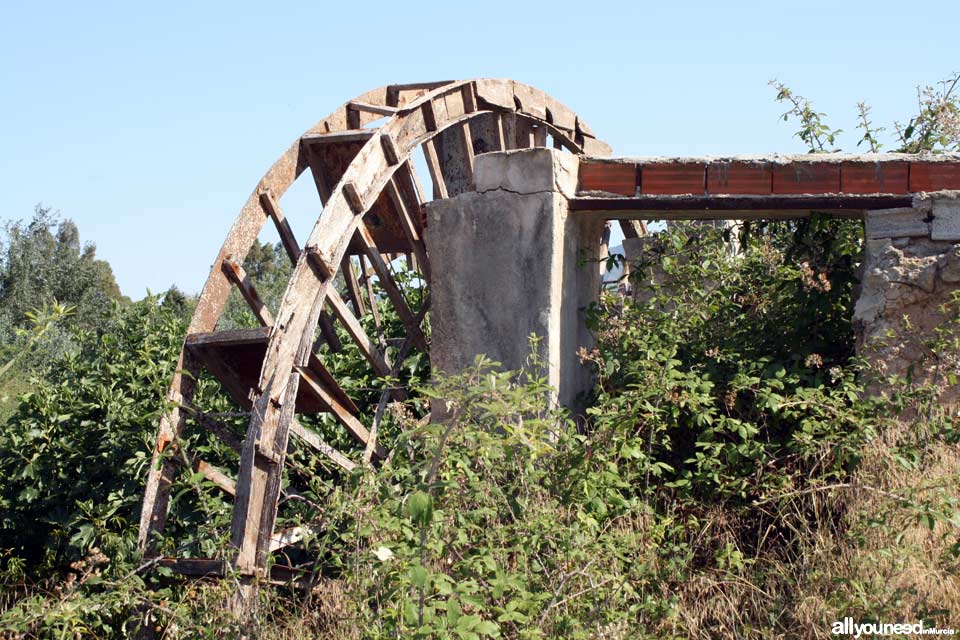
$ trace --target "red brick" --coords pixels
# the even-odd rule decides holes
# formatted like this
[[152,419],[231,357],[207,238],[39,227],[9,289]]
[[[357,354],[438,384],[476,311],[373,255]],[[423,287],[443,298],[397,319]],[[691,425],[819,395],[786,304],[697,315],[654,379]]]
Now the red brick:
[[931,191],[946,189],[956,190],[960,188],[960,163],[952,162],[910,162],[910,171],[909,188],[910,192]]
[[636,195],[637,177],[637,166],[631,163],[599,163],[581,162],[579,168],[579,191],[600,191],[627,196],[632,196]]
[[860,194],[883,193],[892,193],[899,194],[908,193],[908,164],[904,162],[844,162],[841,166],[841,189],[842,193]]
[[794,162],[786,165],[777,165],[773,171],[773,194],[813,194],[836,193],[840,192],[840,163],[824,163]]
[[700,195],[704,194],[706,189],[705,182],[706,164],[668,163],[644,164],[641,169],[640,180],[642,194],[657,195],[674,195],[691,194]]
[[750,162],[731,162],[729,163],[716,163],[708,165],[707,172],[707,191],[711,194],[752,194],[763,195],[772,193],[772,173],[769,167],[762,164]]

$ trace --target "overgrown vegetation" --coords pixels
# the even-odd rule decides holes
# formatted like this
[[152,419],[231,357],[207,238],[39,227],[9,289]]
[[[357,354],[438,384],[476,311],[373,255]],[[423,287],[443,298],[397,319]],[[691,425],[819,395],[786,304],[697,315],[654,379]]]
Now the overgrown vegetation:
[[[234,584],[231,580],[182,583],[142,562],[133,549],[148,448],[185,325],[189,299],[171,294],[125,306],[115,303],[99,326],[69,328],[70,349],[51,353],[37,370],[14,415],[0,425],[0,631],[15,637],[130,637],[145,623],[160,637],[371,638],[419,637],[464,638],[738,638],[827,637],[834,619],[919,621],[943,627],[960,625],[959,420],[936,405],[937,388],[907,380],[897,380],[889,397],[868,396],[863,385],[876,373],[855,356],[851,316],[861,249],[860,223],[815,218],[739,228],[739,254],[730,253],[721,230],[677,224],[651,240],[647,263],[633,270],[637,302],[607,294],[587,314],[599,344],[579,355],[599,378],[584,421],[553,407],[535,355],[525,371],[505,373],[483,359],[461,375],[427,383],[427,362],[420,353],[406,356],[395,383],[418,391],[407,403],[391,403],[380,431],[392,454],[382,465],[345,474],[297,443],[290,454],[279,525],[317,525],[316,533],[282,559],[319,575],[314,591],[264,588],[249,619],[236,620],[221,605]],[[176,483],[164,552],[208,556],[224,554],[230,511],[216,486],[186,471]],[[227,468],[236,467],[236,454],[196,426],[214,418],[241,436],[246,422],[213,380],[201,379],[195,418],[180,451]],[[946,114],[956,113],[955,79],[926,103],[900,140],[926,150],[957,148]],[[320,355],[370,417],[380,400],[379,385],[354,349]],[[244,266],[274,306],[289,268],[278,247],[258,246]],[[805,100],[790,93],[792,105],[813,151],[834,146],[836,135]],[[943,363],[942,380],[955,380],[960,315],[953,306],[950,322],[927,347]],[[362,322],[396,357],[402,325],[385,303],[376,321],[369,312]],[[337,445],[348,444],[328,417],[303,420]],[[397,274],[415,309],[424,301],[423,284],[406,272]],[[448,422],[424,422],[429,400],[447,402]],[[224,322],[246,327],[253,321],[236,305]],[[879,145],[865,112],[866,143]]]

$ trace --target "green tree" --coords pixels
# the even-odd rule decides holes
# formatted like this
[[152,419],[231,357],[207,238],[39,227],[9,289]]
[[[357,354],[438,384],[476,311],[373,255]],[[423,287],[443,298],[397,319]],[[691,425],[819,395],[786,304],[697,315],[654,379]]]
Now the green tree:
[[8,223],[4,230],[5,238],[0,239],[0,340],[9,344],[13,339],[12,330],[28,324],[28,313],[55,302],[76,307],[76,312],[69,322],[81,326],[93,327],[106,315],[111,300],[124,300],[108,262],[96,258],[96,249],[93,243],[81,244],[78,227],[68,219],[61,220],[51,209],[38,205],[31,220]]

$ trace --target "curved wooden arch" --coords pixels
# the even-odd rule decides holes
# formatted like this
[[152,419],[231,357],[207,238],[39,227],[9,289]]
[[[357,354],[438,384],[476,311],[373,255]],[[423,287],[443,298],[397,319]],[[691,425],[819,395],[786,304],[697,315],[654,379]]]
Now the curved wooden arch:
[[[423,244],[419,209],[423,200],[411,155],[422,147],[436,198],[469,190],[475,152],[547,145],[548,134],[556,147],[580,154],[609,155],[609,147],[595,138],[574,112],[539,90],[510,80],[479,80],[387,86],[366,93],[344,105],[303,134],[268,170],[241,210],[217,256],[196,308],[167,398],[171,407],[161,419],[140,521],[139,546],[150,554],[153,535],[165,527],[171,485],[177,466],[164,451],[174,448],[188,415],[198,363],[194,352],[226,333],[214,331],[232,289],[237,286],[264,327],[257,337],[267,342],[257,381],[247,391],[250,421],[240,452],[239,473],[235,483],[212,472],[207,476],[235,495],[230,544],[236,549],[235,568],[247,576],[262,572],[277,541],[274,531],[282,472],[291,429],[340,466],[350,469],[354,463],[296,422],[295,413],[301,398],[302,380],[364,447],[365,461],[381,450],[372,434],[350,412],[356,407],[313,356],[314,335],[328,313],[341,323],[380,377],[392,373],[385,355],[379,354],[332,283],[352,254],[366,256],[408,333],[401,352],[415,346],[425,350],[427,341],[420,327],[427,305],[414,315],[391,278],[384,255],[393,253],[385,245],[393,244],[416,256],[424,278],[429,279],[429,261]],[[266,310],[240,266],[267,220],[272,220],[295,267],[275,320]],[[324,208],[301,250],[280,209],[279,199],[303,172],[311,170]],[[351,283],[352,268],[343,273],[355,312],[363,311]],[[234,377],[235,398],[243,402],[243,390]],[[366,128],[384,117],[386,121],[378,128]],[[227,373],[212,371],[222,380]]]

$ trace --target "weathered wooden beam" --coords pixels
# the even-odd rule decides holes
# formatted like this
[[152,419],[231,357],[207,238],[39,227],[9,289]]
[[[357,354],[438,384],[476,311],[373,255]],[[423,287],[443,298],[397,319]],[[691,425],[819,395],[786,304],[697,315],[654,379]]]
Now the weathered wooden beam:
[[386,185],[387,192],[398,214],[401,227],[417,259],[417,263],[425,278],[429,280],[431,276],[430,264],[424,241],[420,234],[419,225],[414,222],[422,216],[419,202],[411,202],[404,198],[393,177]]
[[425,351],[427,346],[425,337],[406,301],[375,244],[373,238],[363,221],[357,226],[357,236],[360,240],[367,255],[379,279],[380,284],[391,301],[409,335],[413,338],[415,346],[419,349]]
[[262,206],[273,222],[277,230],[285,250],[292,263],[296,263],[300,253],[300,247],[296,240],[293,232],[278,203],[269,189],[260,195],[260,199]]
[[222,264],[225,272],[230,279],[238,288],[256,318],[261,325],[265,327],[269,327],[273,325],[273,317],[269,310],[263,302],[256,290],[254,286],[241,266],[229,258],[224,260]]
[[347,471],[352,471],[357,465],[345,455],[327,443],[314,431],[304,426],[295,419],[291,424],[291,432],[306,443]]
[[353,268],[351,257],[347,253],[342,260],[340,270],[346,286],[348,297],[357,315],[362,317],[365,313],[365,309],[361,298],[359,285],[356,274]]
[[326,300],[333,314],[342,324],[350,336],[358,346],[364,356],[373,367],[377,374],[382,376],[390,374],[390,367],[385,358],[377,350],[375,344],[364,331],[358,319],[350,312],[342,298],[331,288],[326,296]]
[[[343,406],[325,386],[321,380],[307,367],[299,367],[298,370],[303,380],[329,409],[331,413],[340,424],[345,428],[360,442],[365,445],[370,438],[369,432],[365,426]],[[386,453],[381,450],[378,455]]]

